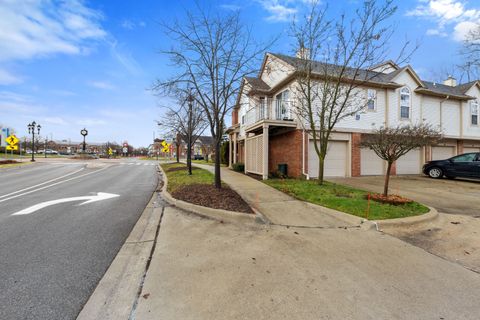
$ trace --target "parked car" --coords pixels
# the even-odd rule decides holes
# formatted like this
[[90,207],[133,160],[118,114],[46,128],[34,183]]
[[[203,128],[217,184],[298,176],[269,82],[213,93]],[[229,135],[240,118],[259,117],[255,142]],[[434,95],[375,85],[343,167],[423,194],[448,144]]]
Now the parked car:
[[204,160],[204,159],[203,155],[201,155],[197,154],[193,156],[193,160]]
[[437,160],[431,161],[427,163],[423,166],[423,173],[427,175],[432,178],[438,179],[444,176],[450,179],[458,177],[471,178],[480,178],[480,153],[466,153],[444,160]]

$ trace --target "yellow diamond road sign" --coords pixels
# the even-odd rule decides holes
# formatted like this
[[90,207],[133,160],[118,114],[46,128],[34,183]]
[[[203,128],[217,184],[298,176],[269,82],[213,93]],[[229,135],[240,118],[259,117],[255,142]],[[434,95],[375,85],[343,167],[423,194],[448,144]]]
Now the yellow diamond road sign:
[[165,141],[162,141],[161,144],[163,147],[167,147],[168,145],[169,144]]
[[18,145],[8,145],[7,147],[6,145],[6,150],[16,150],[14,151],[18,150]]
[[111,148],[108,149],[108,154],[111,155],[113,154],[113,152]]
[[11,136],[10,134],[10,136],[6,138],[6,142],[10,145],[12,146],[17,144],[19,141],[19,140],[16,136],[12,134]]

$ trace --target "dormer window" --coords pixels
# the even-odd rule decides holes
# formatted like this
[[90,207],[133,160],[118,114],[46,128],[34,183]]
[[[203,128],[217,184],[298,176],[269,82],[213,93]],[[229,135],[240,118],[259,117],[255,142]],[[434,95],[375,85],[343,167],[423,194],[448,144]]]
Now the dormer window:
[[376,90],[370,89],[368,89],[367,92],[367,110],[370,111],[375,111],[376,109],[376,102],[377,94]]
[[400,118],[403,119],[409,119],[410,117],[411,100],[411,96],[410,89],[406,87],[405,87],[401,89],[400,94]]
[[471,121],[472,126],[473,125],[478,125],[478,119],[479,107],[479,103],[478,99],[477,99],[470,102]]

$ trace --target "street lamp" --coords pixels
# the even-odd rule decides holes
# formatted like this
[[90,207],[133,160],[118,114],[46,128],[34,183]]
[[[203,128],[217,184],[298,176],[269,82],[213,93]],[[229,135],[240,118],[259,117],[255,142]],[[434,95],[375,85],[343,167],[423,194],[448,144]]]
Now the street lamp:
[[86,145],[85,138],[88,134],[88,132],[85,128],[80,131],[80,132],[83,137],[83,142],[82,151],[85,155],[86,151]]
[[35,131],[37,131],[37,135],[41,134],[40,133],[41,125],[36,123],[34,120],[33,122],[27,125],[29,134],[33,135],[32,136],[32,144],[31,142],[32,148],[32,157],[31,161],[33,162],[35,161],[34,157],[35,149]]

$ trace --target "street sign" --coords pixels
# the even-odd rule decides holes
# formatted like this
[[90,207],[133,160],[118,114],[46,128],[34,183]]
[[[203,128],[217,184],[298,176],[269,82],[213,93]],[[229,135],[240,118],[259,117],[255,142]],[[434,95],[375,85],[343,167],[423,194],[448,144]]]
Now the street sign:
[[13,151],[19,150],[18,149],[18,145],[8,145],[7,147],[6,145],[6,150]]
[[6,138],[6,142],[10,145],[12,146],[17,144],[19,141],[19,139],[13,134],[11,135],[10,136]]
[[166,141],[162,141],[161,145],[165,148],[166,146],[167,148],[168,144]]
[[108,154],[111,155],[113,154],[113,152],[111,148],[108,149]]

